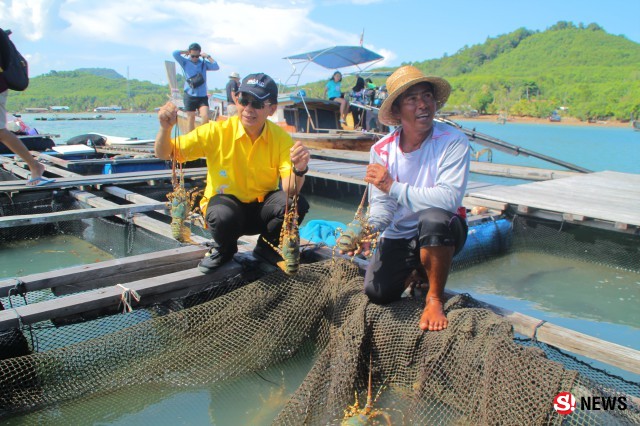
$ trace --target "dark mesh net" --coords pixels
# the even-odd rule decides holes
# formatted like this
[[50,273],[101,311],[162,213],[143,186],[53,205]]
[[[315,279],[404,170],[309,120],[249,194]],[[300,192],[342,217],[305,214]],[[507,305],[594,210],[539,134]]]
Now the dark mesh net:
[[[109,327],[94,321],[79,325],[104,331],[88,340],[31,355],[0,361],[0,408],[4,416],[26,411],[40,410],[31,419],[38,422],[58,421],[77,422],[73,414],[49,408],[79,397],[96,406],[96,422],[105,406],[122,402],[123,395],[165,387],[173,390],[204,386],[226,389],[216,396],[222,399],[241,398],[243,391],[236,380],[248,374],[259,373],[302,354],[309,356],[313,363],[301,384],[273,410],[273,416],[258,423],[295,424],[338,424],[344,420],[359,423],[362,417],[380,424],[557,424],[564,422],[579,424],[602,424],[602,417],[589,411],[579,411],[564,419],[553,410],[552,400],[559,391],[570,391],[575,395],[622,395],[634,389],[610,389],[547,357],[543,350],[514,342],[512,327],[502,318],[483,308],[468,295],[453,296],[444,306],[451,324],[445,331],[422,333],[417,326],[424,302],[410,298],[385,306],[371,304],[363,294],[361,273],[352,263],[327,261],[302,266],[298,275],[288,276],[278,270],[246,285],[239,277],[230,279],[223,291],[213,289],[150,309],[112,317],[121,324],[106,332]],[[640,423],[639,407],[630,402],[627,410],[615,412],[614,421]],[[372,409],[365,408],[369,395]]]

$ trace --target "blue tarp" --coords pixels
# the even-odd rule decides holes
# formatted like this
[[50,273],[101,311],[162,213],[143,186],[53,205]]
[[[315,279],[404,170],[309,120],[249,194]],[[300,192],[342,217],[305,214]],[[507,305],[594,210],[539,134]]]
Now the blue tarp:
[[346,225],[343,223],[334,221],[318,220],[310,220],[306,225],[300,228],[300,237],[318,244],[323,243],[330,247],[335,246],[336,242],[335,232],[337,228],[345,229]]
[[336,69],[344,67],[352,66],[383,59],[382,56],[361,46],[337,46],[329,48],[287,57],[283,59],[292,60],[307,60],[329,69]]
[[[500,220],[482,223],[476,226],[470,227],[466,243],[463,249],[455,258],[456,262],[485,260],[484,259],[497,255],[506,251],[511,246],[511,222],[506,219],[498,219]],[[318,244],[323,243],[332,248],[336,243],[336,228],[346,229],[346,225],[340,222],[321,220],[312,220],[300,229],[300,237]]]

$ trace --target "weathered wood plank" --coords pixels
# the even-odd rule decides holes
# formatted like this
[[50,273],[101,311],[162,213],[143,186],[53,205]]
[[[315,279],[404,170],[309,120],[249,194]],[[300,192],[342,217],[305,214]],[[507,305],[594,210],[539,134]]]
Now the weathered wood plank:
[[640,351],[609,342],[547,322],[513,311],[485,303],[486,307],[507,319],[514,327],[514,331],[528,337],[534,337],[539,341],[573,353],[585,356],[640,375]]
[[[100,186],[110,184],[122,184],[157,181],[162,180],[166,181],[171,180],[171,170],[157,170],[155,171],[143,171],[123,173],[82,176],[63,178],[59,178],[54,182],[43,187],[30,187],[26,185],[24,181],[0,181],[0,191],[9,192],[49,189],[66,188],[84,186]],[[206,168],[191,168],[184,170],[185,179],[194,179],[206,177]],[[24,174],[28,174],[28,171],[23,170]]]
[[129,282],[125,277],[139,275],[136,279],[159,275],[161,269],[174,263],[186,262],[192,260],[201,259],[207,250],[201,246],[191,245],[178,248],[165,250],[147,254],[138,255],[95,263],[61,269],[48,272],[33,274],[13,279],[0,280],[0,297],[6,297],[10,291],[20,284],[23,289],[28,292],[63,286],[73,286],[91,282],[97,287],[117,284],[113,281],[124,282]]
[[[141,227],[171,239],[173,238],[170,225],[160,221],[141,214],[137,214],[129,218],[133,223]],[[75,190],[69,191],[70,195],[80,201],[95,207],[115,207],[119,205],[87,192]],[[196,235],[192,235],[191,240],[195,243],[204,243],[209,240]]]
[[484,189],[470,192],[470,196],[481,199],[486,199],[510,204],[527,206],[531,209],[544,210],[610,222],[612,229],[615,223],[640,226],[640,175],[611,172],[598,172],[590,174],[584,174],[557,180],[518,185],[514,187],[500,187]]
[[[70,316],[110,306],[118,306],[123,292],[123,288],[116,286],[108,287],[23,306],[8,310],[0,311],[0,330],[4,330],[48,320]],[[126,288],[136,291],[141,297],[140,304],[133,302],[134,306],[145,305],[145,297],[188,288],[194,289],[198,287],[210,285],[225,278],[240,273],[242,269],[241,265],[235,262],[229,262],[210,274],[202,274],[196,269],[190,269],[122,284]]]
[[168,209],[167,203],[156,202],[153,204],[137,204],[112,207],[85,209],[75,209],[48,213],[28,215],[17,215],[0,217],[0,229],[18,226],[27,226],[32,225],[84,219],[99,217],[130,215],[135,213],[165,209],[161,211]]

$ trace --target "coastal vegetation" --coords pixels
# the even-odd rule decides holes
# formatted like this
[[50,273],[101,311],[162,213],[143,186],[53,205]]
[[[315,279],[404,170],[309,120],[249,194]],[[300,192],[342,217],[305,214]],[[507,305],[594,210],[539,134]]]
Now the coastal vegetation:
[[[444,111],[460,113],[498,114],[509,116],[547,117],[554,111],[583,120],[616,120],[625,121],[640,115],[640,45],[621,35],[610,35],[596,23],[585,25],[562,21],[541,32],[520,28],[508,34],[488,38],[483,44],[462,47],[457,53],[440,58],[410,63],[430,75],[447,77],[454,89]],[[24,92],[13,92],[8,101],[9,110],[18,111],[28,107],[47,107],[53,105],[67,105],[74,112],[91,111],[97,106],[120,105],[126,110],[149,111],[166,102],[167,87],[144,81],[128,80],[111,69],[79,69],[74,71],[54,71],[31,79],[30,88]],[[309,96],[322,97],[326,79],[303,86]],[[355,76],[345,76],[342,89],[348,91],[355,82]],[[375,84],[384,85],[385,77],[374,78]],[[379,68],[378,71],[393,71],[394,68]],[[416,57],[420,56],[419,46],[416,46]]]
[[[445,77],[453,86],[452,94],[444,110],[459,113],[501,114],[513,116],[548,117],[555,109],[562,115],[575,117],[585,121],[614,119],[624,121],[640,116],[640,45],[624,37],[609,34],[597,24],[577,25],[570,22],[559,22],[542,33],[521,28],[508,34],[488,39],[482,44],[463,47],[453,55],[431,60],[408,63],[417,67],[427,74]],[[322,95],[326,80],[307,85],[304,90],[317,97]],[[345,77],[342,90],[348,90],[355,82],[355,77]],[[373,79],[377,85],[384,84],[384,78]],[[378,71],[393,71],[395,68],[379,68]]]
[[51,71],[47,74],[31,78],[29,88],[23,92],[12,92],[8,99],[7,108],[11,111],[22,111],[26,108],[47,108],[53,105],[61,105],[68,106],[71,112],[93,111],[95,107],[115,105],[121,106],[123,110],[138,111],[150,111],[166,102],[168,90],[166,86],[159,85],[146,81],[128,80],[112,69],[86,68],[72,71]]

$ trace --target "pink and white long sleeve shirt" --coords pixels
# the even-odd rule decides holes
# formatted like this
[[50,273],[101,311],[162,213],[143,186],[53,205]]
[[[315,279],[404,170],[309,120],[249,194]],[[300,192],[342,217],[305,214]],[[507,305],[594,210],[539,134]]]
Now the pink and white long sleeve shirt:
[[369,201],[370,205],[369,222],[382,232],[381,237],[396,239],[401,238],[411,238],[417,235],[417,226],[420,211],[437,206],[453,213],[463,214],[462,202],[468,181],[470,158],[470,147],[466,135],[454,127],[446,124],[434,121],[432,134],[424,141],[418,150],[408,153],[401,152],[400,137],[403,127],[399,127],[372,146],[370,153],[370,163],[377,163],[385,166],[394,180],[388,195],[370,184]]

